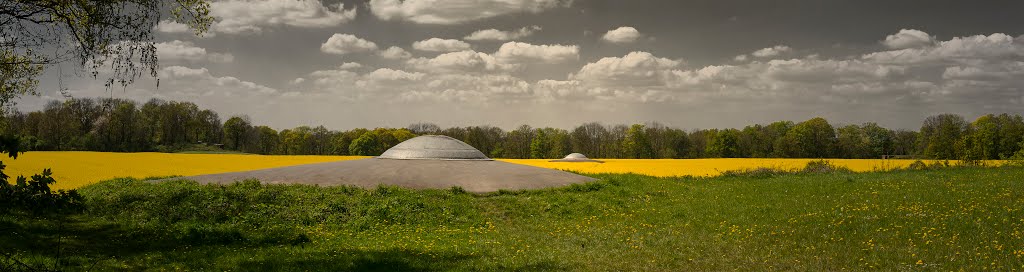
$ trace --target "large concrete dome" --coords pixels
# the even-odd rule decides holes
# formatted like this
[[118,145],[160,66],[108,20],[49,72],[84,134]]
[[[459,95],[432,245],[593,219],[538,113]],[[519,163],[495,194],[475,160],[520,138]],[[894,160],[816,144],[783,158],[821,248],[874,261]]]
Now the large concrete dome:
[[478,150],[463,142],[446,136],[427,135],[410,139],[395,146],[376,158],[320,163],[247,171],[194,176],[171,179],[188,179],[203,183],[228,184],[239,180],[256,179],[263,183],[280,184],[307,184],[327,186],[337,186],[342,185],[374,188],[380,185],[389,185],[420,189],[424,188],[447,189],[456,186],[470,192],[492,192],[500,190],[515,190],[547,188],[594,181],[594,178],[556,170],[491,160]]
[[425,135],[413,138],[400,143],[389,149],[376,158],[383,159],[424,160],[492,160],[475,148],[459,140],[447,136],[437,135]]

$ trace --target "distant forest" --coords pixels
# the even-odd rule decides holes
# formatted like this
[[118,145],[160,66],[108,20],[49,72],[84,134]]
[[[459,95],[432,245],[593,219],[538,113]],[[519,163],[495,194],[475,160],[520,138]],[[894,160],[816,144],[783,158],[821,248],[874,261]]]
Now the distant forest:
[[428,123],[413,124],[406,128],[383,128],[336,131],[320,126],[304,126],[278,131],[270,127],[255,124],[246,116],[233,116],[222,122],[218,114],[189,102],[154,100],[142,103],[121,99],[102,98],[98,99],[71,99],[63,102],[51,101],[42,111],[6,113],[0,121],[0,134],[21,136],[24,150],[99,151],[128,152],[153,151],[172,152],[203,147],[261,154],[314,155],[378,155],[395,144],[418,135],[431,134],[447,135],[462,140],[494,158],[559,158],[569,153],[578,152],[594,158],[878,158],[884,155],[903,155],[908,157],[938,159],[1003,159],[1024,152],[1024,121],[1020,115],[984,115],[971,122],[957,114],[941,114],[926,118],[919,131],[893,130],[871,123],[834,126],[821,117],[797,123],[789,121],[750,125],[740,129],[706,129],[684,130],[655,123],[624,125],[608,125],[600,123],[584,123],[570,130],[546,127],[538,129],[524,124],[510,131],[488,125],[444,128]]

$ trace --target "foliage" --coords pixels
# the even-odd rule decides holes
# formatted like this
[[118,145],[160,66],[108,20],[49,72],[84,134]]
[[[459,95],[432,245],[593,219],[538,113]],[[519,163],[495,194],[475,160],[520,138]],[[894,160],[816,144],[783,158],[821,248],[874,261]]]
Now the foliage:
[[[985,115],[968,124],[958,115],[936,115],[926,120],[921,132],[887,129],[875,123],[853,124],[834,127],[821,117],[798,123],[784,121],[746,126],[742,129],[703,129],[686,131],[656,123],[625,125],[606,125],[599,123],[585,123],[570,130],[524,125],[508,131],[488,125],[441,128],[431,123],[417,123],[405,128],[352,129],[345,131],[331,130],[323,126],[303,126],[280,130],[256,124],[245,116],[233,116],[222,123],[216,113],[187,102],[152,100],[142,104],[120,99],[70,99],[63,102],[49,102],[43,110],[29,113],[13,112],[0,118],[0,131],[20,135],[27,150],[159,151],[174,152],[199,144],[243,153],[297,155],[378,155],[395,144],[423,133],[446,135],[463,141],[494,158],[539,159],[559,158],[578,151],[592,158],[832,158],[875,159],[888,155],[910,158],[978,161],[1010,158],[1019,148],[1018,143],[1024,140],[1024,118],[1018,115]],[[362,137],[353,151],[353,142]]]
[[37,83],[37,78],[45,67],[74,62],[78,68],[84,68],[96,78],[102,66],[109,66],[110,75],[106,83],[108,87],[116,83],[124,86],[131,83],[145,72],[156,77],[157,65],[156,49],[152,42],[154,38],[153,30],[157,23],[169,13],[172,20],[186,24],[199,35],[206,31],[213,21],[209,14],[210,3],[205,0],[149,0],[131,1],[125,0],[95,1],[25,0],[9,0],[0,5],[0,81],[0,106],[9,106],[13,103],[12,99],[25,94],[34,94]]
[[835,164],[830,161],[826,160],[815,160],[807,163],[806,166],[799,172],[806,173],[852,173],[853,171],[847,167]]
[[[50,169],[44,169],[41,174],[32,175],[30,179],[20,176],[16,177],[16,183],[12,185],[9,181],[10,177],[4,171],[7,166],[0,162],[0,213],[25,212],[36,215],[59,213],[71,213],[80,210],[82,206],[82,199],[75,190],[66,191],[60,190],[53,192],[49,186],[56,182]],[[11,159],[16,159],[21,150],[20,140],[17,136],[5,135],[0,135],[0,153],[6,153]]]
[[[15,185],[8,183],[8,176],[0,173],[0,212],[25,212],[33,214],[72,213],[81,210],[83,206],[82,199],[76,190],[65,191],[65,190],[52,191],[49,186],[57,181],[51,177],[52,173],[49,169],[44,169],[41,174],[37,174],[28,179],[23,176],[18,177]],[[1,172],[6,166],[0,163]]]

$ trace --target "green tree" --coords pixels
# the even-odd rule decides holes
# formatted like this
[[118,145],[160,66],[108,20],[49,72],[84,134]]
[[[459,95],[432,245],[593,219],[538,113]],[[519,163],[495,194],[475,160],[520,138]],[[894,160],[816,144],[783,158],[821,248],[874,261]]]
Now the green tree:
[[784,154],[791,158],[827,158],[832,156],[836,141],[835,130],[825,119],[818,117],[796,124],[782,139],[782,145]]
[[929,158],[940,159],[958,159],[957,142],[961,140],[970,127],[962,116],[953,114],[940,114],[938,115],[930,116],[925,119],[922,125],[919,136],[919,147],[923,148],[923,154]]
[[370,132],[363,134],[351,142],[349,149],[349,154],[359,156],[379,156],[384,150],[379,150],[380,142],[378,135],[374,132]]
[[234,116],[225,121],[223,127],[225,143],[225,148],[232,150],[237,150],[241,151],[246,145],[250,144],[252,132],[252,125],[247,116]]
[[625,136],[622,142],[622,148],[626,157],[626,158],[645,159],[653,158],[654,153],[644,129],[646,127],[641,124],[634,124],[626,131]]
[[708,142],[707,153],[709,157],[730,158],[735,158],[740,157],[739,142],[740,131],[735,129],[726,129],[724,130],[720,130],[709,134],[711,137]]
[[544,129],[537,129],[535,134],[530,144],[530,158],[537,159],[542,159],[547,158],[551,148],[549,142],[547,134]]
[[256,136],[255,153],[262,154],[276,154],[278,151],[278,147],[280,144],[280,138],[278,132],[272,128],[265,126],[258,126],[254,128],[256,132]]

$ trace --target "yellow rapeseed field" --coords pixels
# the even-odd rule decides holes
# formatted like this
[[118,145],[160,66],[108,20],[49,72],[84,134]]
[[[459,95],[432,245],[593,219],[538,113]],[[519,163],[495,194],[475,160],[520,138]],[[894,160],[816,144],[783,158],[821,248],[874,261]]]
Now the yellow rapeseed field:
[[241,171],[324,162],[365,158],[358,156],[313,156],[309,155],[297,156],[282,155],[210,154],[141,153],[80,152],[74,151],[50,152],[46,151],[31,151],[19,155],[17,159],[0,158],[7,167],[5,171],[11,178],[10,183],[19,175],[29,176],[41,172],[43,168],[51,168],[57,182],[52,189],[67,189],[80,187],[100,181],[121,177],[131,177],[140,178],[170,176],[174,175],[183,176]]
[[[551,162],[545,159],[503,159],[502,161],[548,168],[573,171],[583,173],[633,173],[661,177],[686,176],[713,176],[718,175],[725,171],[734,170],[756,169],[760,167],[784,170],[791,170],[802,169],[807,163],[817,159],[779,159],[749,158],[731,158],[725,159],[720,158],[716,159],[613,159],[601,160],[605,163],[589,162]],[[916,160],[849,159],[828,159],[834,164],[846,167],[857,172],[879,171],[905,168]],[[930,164],[934,161],[923,161]]]
[[[141,178],[171,176],[184,176],[252,170],[303,164],[366,158],[359,156],[313,156],[222,154],[127,153],[89,152],[56,152],[35,151],[22,154],[15,160],[7,158],[1,159],[7,167],[5,172],[13,178],[19,175],[29,176],[41,172],[44,167],[51,168],[57,181],[53,189],[65,189],[76,188],[100,181],[121,177]],[[581,162],[551,162],[545,159],[499,159],[506,162],[585,173],[635,173],[660,177],[683,176],[714,176],[729,170],[751,169],[761,167],[790,170],[804,167],[812,159],[762,159],[743,158],[739,159],[608,159],[603,163]],[[859,172],[904,168],[914,160],[836,159],[831,159],[832,162]]]

